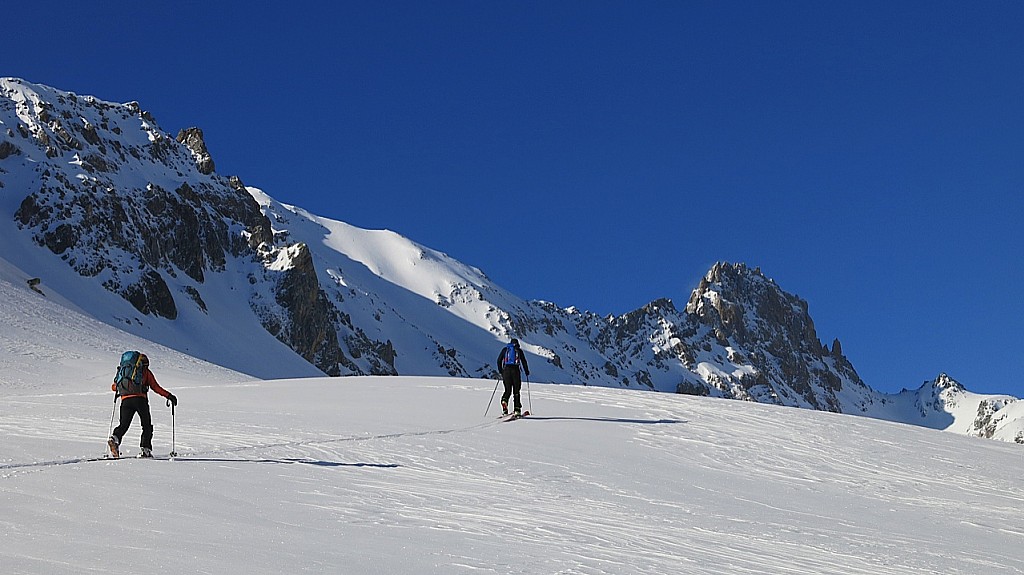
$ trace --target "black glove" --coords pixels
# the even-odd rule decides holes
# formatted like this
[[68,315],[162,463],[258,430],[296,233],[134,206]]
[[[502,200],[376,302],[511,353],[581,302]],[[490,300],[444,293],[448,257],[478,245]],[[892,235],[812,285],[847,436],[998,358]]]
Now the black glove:
[[528,378],[530,374],[530,373],[527,369],[525,372],[525,374]]
[[173,394],[169,394],[167,398],[167,399],[172,406],[176,406],[177,404],[177,399],[175,395]]

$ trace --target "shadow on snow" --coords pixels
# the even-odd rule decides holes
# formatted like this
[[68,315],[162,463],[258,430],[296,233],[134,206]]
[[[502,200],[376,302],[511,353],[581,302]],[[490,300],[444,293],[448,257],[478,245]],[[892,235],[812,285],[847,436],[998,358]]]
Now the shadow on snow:
[[553,421],[557,420],[566,421],[588,421],[618,423],[655,425],[660,424],[679,424],[688,423],[688,420],[668,419],[640,419],[622,418],[600,417],[577,417],[555,416],[537,416],[531,415],[521,418],[523,420],[532,420]]
[[378,468],[399,468],[398,464],[351,463],[295,458],[274,459],[272,458],[254,458],[250,459],[238,458],[221,458],[199,457],[179,456],[170,459],[177,462],[253,463],[290,464],[301,464],[325,467],[355,467]]

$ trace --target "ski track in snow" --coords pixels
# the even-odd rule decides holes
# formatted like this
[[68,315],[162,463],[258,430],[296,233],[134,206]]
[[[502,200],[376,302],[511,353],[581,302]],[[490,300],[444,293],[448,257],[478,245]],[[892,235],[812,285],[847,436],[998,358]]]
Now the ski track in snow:
[[[130,569],[190,573],[247,573],[256,572],[661,574],[668,573],[1012,573],[1024,569],[1024,532],[1017,527],[1024,486],[1010,470],[992,465],[1021,460],[1015,446],[849,417],[741,403],[621,391],[533,385],[534,416],[508,424],[481,413],[490,382],[407,378],[238,383],[171,389],[183,399],[176,412],[176,461],[75,462],[83,455],[102,454],[111,408],[109,393],[91,392],[0,395],[0,501],[4,524],[0,562],[17,573],[86,573]],[[167,453],[171,433],[170,411],[153,398],[157,451]],[[126,481],[144,486],[126,502],[118,485]],[[124,440],[129,450],[139,434],[137,420]]]

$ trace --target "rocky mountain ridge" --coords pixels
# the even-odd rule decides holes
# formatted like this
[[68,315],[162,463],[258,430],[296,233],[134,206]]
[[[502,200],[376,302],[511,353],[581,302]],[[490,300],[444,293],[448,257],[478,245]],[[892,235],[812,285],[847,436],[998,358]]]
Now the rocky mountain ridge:
[[[77,281],[97,285],[130,305],[116,317],[97,317],[159,341],[167,330],[214,333],[219,330],[280,341],[282,354],[296,354],[328,375],[399,374],[494,377],[497,349],[511,336],[519,337],[530,356],[534,380],[695,394],[878,417],[941,428],[964,425],[964,415],[949,416],[951,402],[978,406],[964,433],[1024,441],[1024,434],[1015,431],[1014,398],[973,396],[944,376],[905,394],[883,395],[863,383],[836,339],[829,347],[819,340],[806,301],[781,289],[758,269],[723,261],[709,270],[681,310],[668,298],[615,318],[536,301],[524,301],[491,282],[483,272],[391,232],[363,230],[280,203],[237,178],[219,175],[199,128],[186,128],[172,138],[138,103],[114,104],[12,78],[0,81],[0,198],[16,241],[28,246],[12,258],[26,271],[56,257]],[[243,371],[274,374],[271,358],[247,358],[243,349],[226,358],[207,345],[204,358]],[[261,327],[263,335],[236,326],[242,318]],[[83,296],[74,303],[87,310],[93,303]]]

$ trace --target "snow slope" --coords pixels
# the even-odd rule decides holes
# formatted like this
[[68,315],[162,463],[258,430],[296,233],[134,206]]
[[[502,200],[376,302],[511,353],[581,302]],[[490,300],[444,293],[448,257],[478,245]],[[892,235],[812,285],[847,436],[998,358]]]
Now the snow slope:
[[[494,381],[456,378],[370,377],[262,381],[204,363],[98,323],[30,290],[17,269],[0,263],[0,555],[3,573],[367,573],[664,574],[668,573],[913,574],[1021,573],[1024,569],[1024,533],[1018,514],[1024,499],[1021,446],[864,418],[745,402],[604,388],[532,384],[524,398],[536,416],[507,424],[485,415]],[[148,351],[160,382],[180,398],[172,429],[179,458],[173,461],[81,461],[101,454],[113,405],[107,383],[120,350],[133,347]],[[172,419],[162,402],[153,399],[157,453],[171,450]],[[136,421],[124,443],[132,451],[140,432]]]
[[[275,234],[286,234],[288,240],[306,244],[313,255],[321,286],[333,301],[344,302],[343,311],[371,340],[393,342],[398,352],[393,364],[399,373],[485,377],[493,372],[498,352],[516,330],[513,325],[517,318],[544,317],[536,303],[526,301],[493,284],[482,271],[388,230],[366,230],[277,201],[258,188],[248,187],[248,191],[272,221]],[[570,375],[549,363],[558,339],[535,334],[522,340],[524,348],[530,355],[532,373],[548,381],[571,382]],[[575,340],[575,347],[586,349],[586,344]]]

